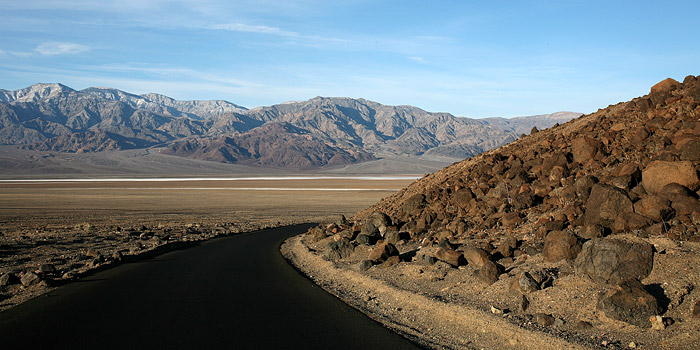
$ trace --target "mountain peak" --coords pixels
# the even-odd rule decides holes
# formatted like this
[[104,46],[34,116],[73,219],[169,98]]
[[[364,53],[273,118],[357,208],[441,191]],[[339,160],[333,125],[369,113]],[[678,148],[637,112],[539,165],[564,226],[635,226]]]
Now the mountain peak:
[[37,83],[26,88],[12,91],[0,90],[0,102],[10,103],[11,102],[35,102],[44,99],[54,97],[60,94],[76,92],[75,90],[60,83]]

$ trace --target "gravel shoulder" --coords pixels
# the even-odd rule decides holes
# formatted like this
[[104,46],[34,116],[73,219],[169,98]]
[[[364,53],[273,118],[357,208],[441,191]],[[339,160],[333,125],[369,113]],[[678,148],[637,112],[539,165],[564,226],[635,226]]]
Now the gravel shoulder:
[[410,291],[386,281],[366,275],[348,268],[338,266],[333,262],[324,260],[304,243],[303,236],[297,236],[287,240],[281,248],[283,255],[303,273],[321,287],[387,327],[427,347],[441,349],[480,349],[484,348],[541,349],[587,349],[585,345],[576,344],[548,334],[521,328],[506,316],[493,314],[467,304],[446,302],[427,293],[423,294]]
[[[477,271],[471,265],[455,267],[440,261],[428,265],[417,257],[433,254],[438,248],[430,245],[422,247],[410,242],[399,243],[400,261],[375,265],[364,271],[359,267],[372,251],[372,246],[357,245],[349,257],[339,260],[327,259],[326,242],[314,240],[310,234],[289,238],[281,248],[283,255],[305,275],[327,291],[391,329],[429,348],[448,349],[696,349],[700,343],[698,330],[700,325],[691,315],[691,309],[700,296],[692,287],[700,276],[693,263],[700,252],[700,244],[689,242],[683,244],[664,238],[648,239],[658,252],[653,271],[643,282],[647,285],[663,285],[666,313],[663,320],[677,320],[662,330],[645,329],[612,319],[596,308],[597,296],[606,292],[607,288],[591,282],[588,278],[575,274],[570,262],[549,263],[536,256],[518,259],[493,285],[480,282]],[[520,304],[524,294],[512,288],[524,271],[555,272],[553,282],[545,288],[525,294],[529,304],[525,312]]]

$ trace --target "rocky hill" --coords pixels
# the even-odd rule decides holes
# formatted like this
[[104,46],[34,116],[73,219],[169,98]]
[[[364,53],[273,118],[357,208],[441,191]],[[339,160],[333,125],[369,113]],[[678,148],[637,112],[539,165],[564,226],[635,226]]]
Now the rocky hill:
[[[686,348],[697,341],[698,323],[700,316],[700,260],[700,209],[700,78],[690,75],[681,83],[669,78],[653,86],[649,94],[532,134],[504,146],[460,162],[424,177],[394,195],[357,214],[352,222],[342,221],[312,229],[307,237],[309,244],[339,266],[348,266],[420,294],[484,307],[496,313],[509,313],[525,327],[557,328],[576,340],[576,333],[598,336],[604,331],[622,347],[644,341],[648,348]],[[644,333],[650,327],[663,333]]]
[[[248,110],[227,101],[180,101],[158,94],[136,95],[110,88],[93,88],[77,91],[60,84],[38,84],[15,91],[0,90],[0,145],[17,145],[29,150],[73,153],[112,151],[158,147],[168,154],[196,159],[232,163],[246,163],[273,167],[310,168],[351,164],[387,156],[410,157],[420,156],[437,158],[441,161],[454,161],[511,142],[533,127],[544,128],[570,119],[580,114],[565,112],[531,117],[474,119],[456,117],[446,113],[431,113],[412,106],[388,106],[362,99],[316,97],[308,101],[287,103]],[[261,152],[263,142],[276,148]],[[285,127],[266,127],[269,123]]]

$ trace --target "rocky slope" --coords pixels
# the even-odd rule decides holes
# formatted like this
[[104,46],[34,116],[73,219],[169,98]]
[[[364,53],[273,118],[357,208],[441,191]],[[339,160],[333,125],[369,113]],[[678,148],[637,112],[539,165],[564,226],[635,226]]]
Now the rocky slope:
[[312,229],[306,237],[307,245],[341,267],[363,270],[369,276],[414,292],[479,307],[507,317],[525,327],[534,326],[548,332],[563,332],[577,342],[603,334],[601,345],[614,347],[679,348],[696,347],[700,328],[700,261],[700,178],[700,78],[689,75],[682,84],[669,78],[652,87],[648,95],[617,104],[544,131],[533,133],[508,145],[455,164],[423,178],[398,193],[357,214],[352,222],[342,221]]
[[[431,113],[412,106],[387,106],[362,99],[316,97],[308,101],[287,103],[249,110],[225,101],[180,101],[158,94],[136,95],[110,88],[93,88],[77,91],[60,84],[38,84],[15,91],[0,90],[0,145],[17,145],[30,150],[58,152],[94,152],[165,147],[165,153],[197,159],[296,169],[346,165],[387,156],[409,157],[420,156],[454,160],[479,153],[512,141],[534,126],[544,128],[576,117],[577,113],[563,112],[548,115],[508,119],[494,118],[480,120],[456,117],[445,113]],[[258,147],[263,143],[276,145],[274,150],[268,146]],[[284,125],[286,127],[265,127],[269,124]]]

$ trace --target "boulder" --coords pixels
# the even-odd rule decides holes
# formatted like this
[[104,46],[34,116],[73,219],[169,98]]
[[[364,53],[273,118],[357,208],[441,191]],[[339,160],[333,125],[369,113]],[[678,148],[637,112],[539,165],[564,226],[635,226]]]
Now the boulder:
[[634,209],[635,213],[642,215],[657,222],[664,220],[668,220],[673,217],[675,213],[669,200],[658,196],[650,195],[634,203]]
[[403,238],[405,238],[401,236],[403,236],[395,226],[388,226],[384,235],[384,240],[390,243],[395,244]]
[[588,200],[591,190],[594,185],[598,183],[598,179],[593,176],[588,175],[577,178],[574,184],[576,195],[583,200]]
[[415,216],[419,215],[425,205],[425,195],[421,194],[417,194],[410,197],[406,200],[402,206],[403,212],[408,215]]
[[390,224],[391,226],[391,220],[386,214],[379,212],[374,212],[366,219],[366,223],[370,223],[374,225],[378,230],[382,235]]
[[463,188],[458,190],[452,194],[452,204],[460,208],[468,208],[475,197],[474,193],[468,188]]
[[20,281],[23,286],[30,286],[39,283],[41,280],[40,276],[36,274],[33,272],[26,272],[21,276]]
[[650,274],[653,266],[653,246],[640,239],[626,239],[605,238],[601,239],[594,239],[585,243],[574,264],[576,273],[587,276],[598,283],[609,284],[619,284],[631,280],[644,278]]
[[633,204],[624,190],[603,184],[595,184],[592,188],[590,195],[586,204],[585,221],[586,225],[593,225],[598,224],[605,227],[611,227],[614,222],[618,217],[629,214],[634,213]]
[[530,274],[529,272],[523,272],[518,279],[518,289],[523,293],[528,293],[536,291],[540,288],[537,282]]
[[634,213],[630,213],[625,215],[617,217],[611,228],[613,233],[631,232],[652,225],[653,221],[639,214]]
[[642,183],[647,192],[661,194],[663,187],[672,183],[676,183],[686,187],[693,191],[697,190],[700,185],[700,180],[692,162],[688,161],[667,161],[657,160],[652,162],[642,171]]
[[692,317],[696,319],[700,319],[700,301],[697,301],[694,305],[691,312],[692,312]]
[[591,239],[598,238],[603,236],[605,232],[603,227],[600,225],[595,224],[591,225],[587,225],[582,228],[578,233],[581,238],[587,239]]
[[509,213],[505,213],[501,218],[501,222],[504,227],[509,228],[515,227],[515,226],[521,222],[521,220],[520,213],[516,212],[513,212]]
[[56,274],[57,272],[57,270],[53,264],[42,264],[41,266],[40,264],[39,270],[42,274],[49,275]]
[[0,287],[3,287],[8,285],[11,284],[12,277],[9,273],[5,273],[5,274],[0,275]]
[[362,226],[362,228],[360,234],[363,234],[368,236],[371,237],[381,238],[381,234],[379,229],[374,223],[370,221],[366,221]]
[[518,242],[516,238],[512,236],[509,236],[505,239],[504,239],[496,250],[496,253],[491,253],[495,255],[497,253],[500,254],[500,257],[510,257],[513,255],[514,251],[518,246]]
[[680,159],[690,161],[697,161],[696,162],[700,160],[700,140],[696,138],[691,139],[687,139],[679,143],[678,147],[680,154]]
[[485,263],[490,261],[489,258],[488,253],[482,249],[473,247],[465,247],[463,254],[469,265],[473,266],[476,269],[481,269]]
[[554,262],[566,259],[574,259],[579,253],[581,249],[581,243],[575,235],[567,231],[552,231],[546,236],[544,244],[543,255],[546,261]]
[[671,78],[667,78],[651,87],[650,93],[654,94],[655,93],[662,93],[670,91],[675,88],[679,86],[680,84],[679,82]]
[[498,266],[494,263],[490,261],[485,261],[478,273],[478,278],[483,282],[489,285],[495,283],[498,279],[500,273],[499,272]]
[[571,145],[573,157],[574,161],[578,162],[582,164],[586,164],[592,160],[600,149],[602,149],[603,145],[600,141],[589,137],[583,136],[579,136],[573,140]]
[[692,197],[680,197],[673,200],[671,205],[674,211],[678,215],[691,215],[695,212],[700,212],[700,201]]
[[533,193],[529,192],[524,192],[516,195],[513,199],[513,204],[512,202],[513,207],[517,210],[522,210],[527,209],[536,205],[537,203],[537,197]]
[[400,257],[398,256],[391,256],[385,261],[378,266],[381,268],[386,268],[399,264],[401,261]]
[[338,226],[343,226],[348,225],[348,222],[345,216],[341,214],[342,215],[339,215],[334,223]]
[[376,242],[377,238],[375,237],[371,237],[365,234],[359,234],[355,239],[355,240],[358,244],[369,245],[373,244]]
[[383,243],[378,245],[369,253],[368,259],[376,263],[381,263],[385,261],[392,256],[398,256],[399,252],[397,248],[392,244],[388,242]]
[[374,265],[372,261],[370,260],[362,260],[362,261],[358,263],[357,267],[360,272],[364,272],[366,271]]
[[466,262],[462,253],[451,249],[441,248],[436,252],[435,257],[438,259],[456,267],[457,266],[464,265]]
[[331,242],[326,246],[325,257],[330,260],[338,260],[343,259],[349,257],[353,253],[354,249],[353,245],[347,242],[343,241],[335,241]]
[[598,310],[604,312],[607,317],[628,323],[643,328],[647,328],[651,327],[650,317],[658,315],[660,310],[657,300],[645,290],[641,282],[637,280],[632,280],[623,283],[607,292],[603,293],[599,298],[597,305]]
[[311,237],[312,242],[317,242],[327,237],[326,233],[321,228],[317,227],[314,227],[309,229],[308,233]]

